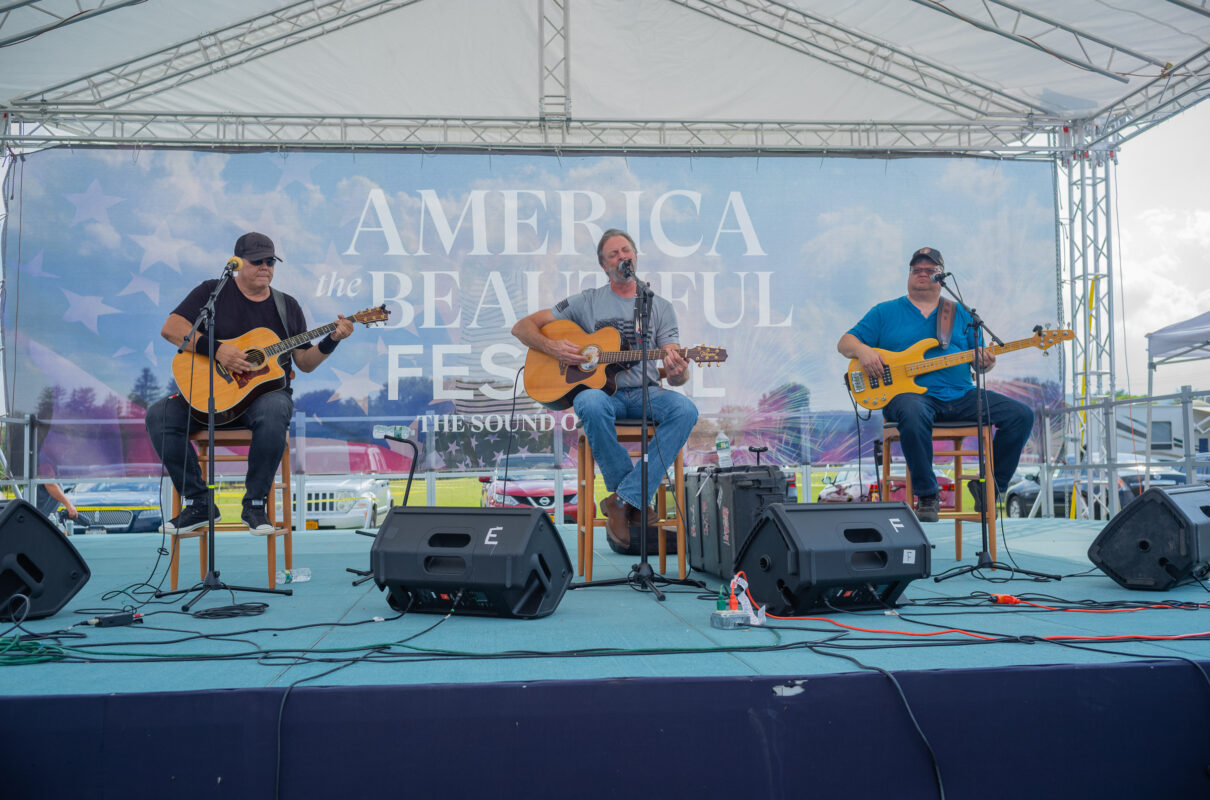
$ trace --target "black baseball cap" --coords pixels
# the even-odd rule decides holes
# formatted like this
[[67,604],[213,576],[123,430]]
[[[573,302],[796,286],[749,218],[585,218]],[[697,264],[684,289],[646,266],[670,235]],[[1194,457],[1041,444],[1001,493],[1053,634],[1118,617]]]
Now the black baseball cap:
[[268,236],[255,232],[250,232],[238,237],[234,249],[234,255],[252,261],[257,261],[272,257],[280,261],[285,260],[276,254],[274,244]]
[[944,261],[941,252],[934,248],[926,247],[922,247],[913,254],[909,262],[909,267],[923,260],[928,260],[940,267],[944,267]]

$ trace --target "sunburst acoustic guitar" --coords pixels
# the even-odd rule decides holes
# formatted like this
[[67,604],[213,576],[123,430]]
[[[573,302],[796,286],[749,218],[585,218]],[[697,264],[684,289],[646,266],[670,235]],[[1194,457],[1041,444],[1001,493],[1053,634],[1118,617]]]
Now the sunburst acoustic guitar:
[[[601,389],[612,395],[616,390],[615,377],[617,373],[642,359],[642,350],[621,350],[620,332],[609,326],[590,334],[569,320],[554,320],[540,329],[547,338],[570,341],[580,346],[585,361],[576,365],[564,365],[546,353],[531,348],[527,354],[524,371],[524,387],[529,397],[548,408],[559,410],[570,408],[577,393],[586,388]],[[727,360],[726,350],[702,345],[691,348],[675,348],[685,359],[702,364],[716,364]],[[665,350],[660,348],[646,351],[648,360],[658,360],[664,358]]]
[[[922,354],[939,345],[937,340],[929,337],[902,351],[894,352],[875,348],[887,365],[881,374],[871,375],[865,373],[858,359],[851,359],[844,379],[846,387],[858,405],[872,410],[884,408],[894,397],[904,393],[924,393],[926,389],[916,384],[913,377],[952,366],[975,361],[975,349],[925,359]],[[1074,333],[1070,329],[1044,330],[1039,326],[1034,329],[1035,336],[984,349],[995,355],[1035,346],[1043,351],[1060,342],[1074,339]]]
[[[337,328],[337,323],[333,322],[283,340],[269,328],[255,328],[239,337],[219,341],[236,347],[244,351],[248,360],[259,368],[245,373],[233,373],[216,363],[214,386],[216,424],[226,424],[241,415],[256,397],[286,385],[287,375],[277,357]],[[190,404],[192,416],[201,421],[206,420],[209,392],[209,360],[206,354],[184,351],[175,356],[172,363],[172,373],[184,399]],[[386,320],[390,313],[385,305],[367,308],[347,318],[351,321],[368,325]]]

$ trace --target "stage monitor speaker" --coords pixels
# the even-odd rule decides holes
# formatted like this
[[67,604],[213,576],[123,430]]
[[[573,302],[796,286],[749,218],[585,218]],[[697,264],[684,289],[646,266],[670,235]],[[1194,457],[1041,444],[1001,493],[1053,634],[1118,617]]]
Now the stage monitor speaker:
[[[35,619],[55,615],[90,579],[90,571],[79,553],[51,521],[25,500],[12,500],[1,503],[0,514],[0,619]],[[19,596],[28,598],[28,610]]]
[[1089,560],[1124,588],[1162,591],[1206,576],[1210,569],[1210,485],[1152,487],[1129,503],[1103,528],[1088,550]]
[[537,509],[395,507],[389,512],[371,547],[371,566],[376,585],[388,591],[388,603],[398,611],[458,614],[536,619],[553,613],[572,580],[572,564],[562,541],[548,515]]
[[892,606],[912,580],[930,576],[931,546],[913,512],[904,502],[829,504],[773,504],[764,510],[736,559],[736,570],[745,572],[753,598],[774,616],[796,616],[835,609],[882,608]]

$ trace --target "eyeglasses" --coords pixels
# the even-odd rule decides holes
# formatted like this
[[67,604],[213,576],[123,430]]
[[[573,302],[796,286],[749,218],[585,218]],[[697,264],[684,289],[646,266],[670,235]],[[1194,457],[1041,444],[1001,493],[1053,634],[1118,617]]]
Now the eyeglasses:
[[259,266],[266,265],[270,267],[274,267],[278,260],[274,257],[270,257],[264,259],[248,262],[254,266]]
[[938,273],[942,270],[938,267],[930,268],[924,268],[910,267],[909,272],[914,276],[930,276]]

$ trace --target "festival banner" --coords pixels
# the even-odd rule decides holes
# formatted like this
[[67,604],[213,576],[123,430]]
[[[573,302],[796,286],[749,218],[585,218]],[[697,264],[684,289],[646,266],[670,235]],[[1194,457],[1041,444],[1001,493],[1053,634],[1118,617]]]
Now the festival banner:
[[[220,275],[238,236],[248,230],[269,234],[283,258],[272,285],[297,297],[312,328],[369,307],[385,306],[391,316],[381,327],[359,328],[316,372],[296,376],[294,436],[309,442],[350,442],[374,447],[373,424],[409,425],[422,445],[423,468],[454,472],[489,470],[504,452],[554,452],[571,465],[576,420],[570,412],[551,412],[526,397],[517,376],[527,351],[509,333],[517,319],[605,281],[594,251],[604,229],[623,228],[639,243],[638,272],[678,313],[681,345],[724,348],[728,358],[718,366],[694,366],[684,391],[701,409],[701,421],[688,446],[688,464],[709,463],[718,431],[727,433],[739,464],[751,461],[747,446],[769,446],[762,460],[785,465],[837,463],[868,456],[880,416],[856,413],[841,379],[847,362],[835,351],[838,338],[873,304],[905,293],[908,255],[921,246],[940,248],[963,296],[1004,340],[1027,338],[1035,325],[1058,328],[1056,224],[1050,163],[955,159],[909,159],[264,153],[59,149],[29,155],[12,171],[4,242],[6,385],[10,413],[34,413],[50,426],[41,452],[63,476],[159,473],[142,421],[147,405],[172,390],[170,363],[176,350],[159,335],[167,315],[197,283]],[[988,384],[1040,408],[1060,402],[1061,358],[1032,348],[1002,356]],[[389,452],[391,468],[403,469],[410,456]]]

